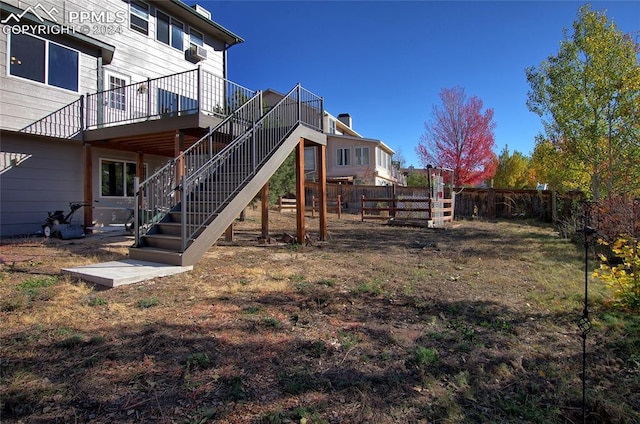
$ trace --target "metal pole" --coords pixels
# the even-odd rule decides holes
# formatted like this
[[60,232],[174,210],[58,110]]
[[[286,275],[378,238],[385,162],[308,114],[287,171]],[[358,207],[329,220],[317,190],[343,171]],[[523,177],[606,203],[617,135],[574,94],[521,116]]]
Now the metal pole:
[[139,186],[140,180],[139,182],[139,177],[135,176],[134,179],[134,190],[135,194],[134,201],[134,220],[133,224],[135,231],[135,246],[139,246],[140,238],[139,220],[140,196]]
[[187,206],[186,195],[187,191],[186,190],[186,177],[187,176],[183,175],[181,181],[182,196],[181,197],[181,223],[182,245],[182,252],[186,251],[187,240],[189,239],[190,235],[187,234],[187,221],[189,218],[187,215],[187,211],[186,204]]
[[592,327],[589,317],[588,304],[588,258],[589,236],[595,233],[597,231],[589,226],[590,217],[589,210],[589,203],[584,203],[584,222],[582,231],[584,239],[584,306],[582,315],[578,322],[578,326],[581,331],[582,345],[582,412],[583,424],[586,424],[587,407],[586,406],[586,362],[587,358],[586,349],[586,342],[587,336]]

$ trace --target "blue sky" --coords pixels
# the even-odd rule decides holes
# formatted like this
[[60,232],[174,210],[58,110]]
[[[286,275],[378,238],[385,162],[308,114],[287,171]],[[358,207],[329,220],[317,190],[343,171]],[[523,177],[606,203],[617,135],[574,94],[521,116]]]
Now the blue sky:
[[[538,65],[551,54],[556,54],[565,28],[570,29],[580,6],[586,3],[577,1],[272,1],[197,1],[212,12],[212,19],[243,38],[245,42],[230,48],[228,56],[228,75],[231,80],[252,89],[273,89],[286,93],[298,82],[311,91],[324,97],[326,110],[334,116],[346,112],[352,116],[353,128],[363,136],[382,140],[404,158],[407,165],[423,166],[414,152],[434,105],[440,104],[439,95],[442,88],[462,86],[468,96],[476,95],[484,102],[484,108],[494,108],[496,154],[508,145],[510,152],[516,150],[527,155],[533,151],[536,135],[542,131],[541,119],[526,108],[528,87],[524,68]],[[622,32],[640,34],[640,1],[589,2],[594,10],[605,10]]]

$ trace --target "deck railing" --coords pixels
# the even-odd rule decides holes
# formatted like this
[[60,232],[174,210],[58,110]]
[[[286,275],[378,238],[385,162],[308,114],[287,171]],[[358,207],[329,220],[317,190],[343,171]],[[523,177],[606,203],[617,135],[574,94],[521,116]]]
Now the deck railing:
[[[182,218],[182,246],[183,252],[199,231],[211,222],[214,218],[257,172],[280,146],[299,123],[322,132],[323,99],[298,85],[264,115],[262,115],[262,96],[258,94],[228,117],[199,141],[184,155],[171,162],[167,166],[140,184],[136,192],[136,204],[143,205],[142,211],[152,211],[135,219],[141,223],[136,230],[136,246],[144,232],[150,227],[158,212],[167,212],[178,208]],[[234,139],[221,150],[210,158],[211,148],[216,142],[216,137],[230,137]],[[176,184],[177,175],[182,175],[180,183]]]
[[323,99],[306,90],[298,84],[268,112],[243,134],[225,148],[197,172],[184,176],[182,185],[184,200],[202,195],[206,197],[206,201],[181,201],[183,252],[187,248],[189,243],[241,190],[278,149],[298,124],[305,125],[322,132]]
[[91,129],[155,119],[193,114],[200,112],[212,115],[225,116],[255,95],[253,91],[198,68],[191,70],[110,89],[86,96],[86,128]]
[[222,117],[226,116],[254,96],[257,92],[198,68],[192,70],[113,88],[84,96],[20,130],[21,132],[59,138],[72,138],[78,135],[84,130],[101,128],[156,119],[202,113]]
[[20,130],[20,132],[44,136],[69,139],[79,135],[84,128],[83,108],[84,102],[84,96],[80,96],[79,99],[53,112],[41,119]]
[[184,175],[191,175],[199,170],[214,157],[221,143],[226,143],[233,139],[232,134],[244,134],[261,117],[262,94],[259,92],[236,110],[199,140],[177,157],[170,161],[141,183],[136,190],[136,204],[140,205],[141,216],[134,220],[140,224],[136,234],[136,244],[138,244],[141,236],[141,229],[148,229],[158,214],[170,211],[180,202],[183,191],[181,184]]

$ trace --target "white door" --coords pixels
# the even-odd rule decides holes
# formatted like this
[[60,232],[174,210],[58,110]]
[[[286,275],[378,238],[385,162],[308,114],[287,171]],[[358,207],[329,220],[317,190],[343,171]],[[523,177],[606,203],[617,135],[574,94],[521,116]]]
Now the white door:
[[105,79],[104,84],[105,94],[103,99],[104,105],[104,113],[103,122],[107,125],[118,123],[122,123],[131,119],[131,113],[129,105],[130,89],[130,77],[110,71],[105,71]]

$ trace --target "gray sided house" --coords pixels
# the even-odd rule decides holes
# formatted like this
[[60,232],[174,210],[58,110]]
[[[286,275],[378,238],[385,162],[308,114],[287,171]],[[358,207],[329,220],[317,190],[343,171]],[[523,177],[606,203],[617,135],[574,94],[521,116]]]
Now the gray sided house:
[[[212,20],[209,13],[200,6],[190,6],[180,1],[100,0],[1,1],[0,62],[0,237],[30,234],[39,231],[48,211],[68,210],[69,202],[80,201],[88,205],[74,215],[87,228],[125,222],[130,210],[135,210],[138,224],[130,257],[177,264],[193,264],[213,244],[300,141],[323,149],[327,139],[322,133],[322,99],[298,85],[270,110],[263,109],[262,93],[244,87],[227,79],[227,50],[244,40]],[[291,113],[300,110],[304,102],[306,114]]]

